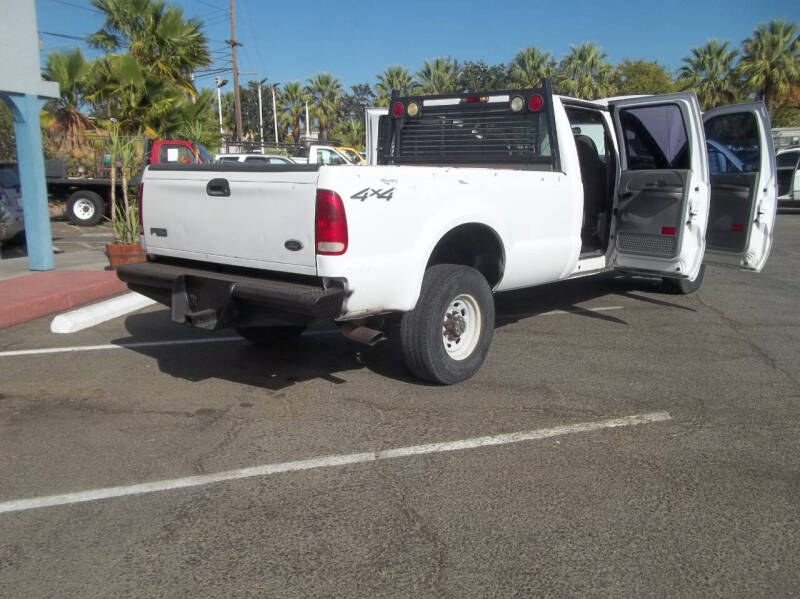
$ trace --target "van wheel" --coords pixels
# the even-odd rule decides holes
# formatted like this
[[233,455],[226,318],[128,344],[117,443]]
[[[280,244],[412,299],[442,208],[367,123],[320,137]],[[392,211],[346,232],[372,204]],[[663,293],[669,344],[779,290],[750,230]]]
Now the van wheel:
[[433,266],[426,271],[416,308],[402,316],[400,327],[400,340],[403,357],[408,368],[417,377],[440,384],[448,385],[468,379],[478,371],[488,353],[494,330],[495,310],[492,292],[485,278],[475,269],[465,266],[444,264]]
[[94,192],[86,190],[79,190],[70,195],[67,201],[67,216],[69,221],[73,224],[81,226],[92,226],[97,224],[103,218],[105,209],[105,203],[102,197],[98,194]]
[[662,280],[662,288],[664,292],[673,294],[686,295],[696,292],[701,287],[704,277],[706,265],[702,264],[696,278],[692,280],[684,279],[677,279],[665,277]]
[[237,327],[236,330],[244,339],[256,346],[268,347],[277,345],[297,339],[305,329],[305,327],[299,326],[275,326],[273,327]]

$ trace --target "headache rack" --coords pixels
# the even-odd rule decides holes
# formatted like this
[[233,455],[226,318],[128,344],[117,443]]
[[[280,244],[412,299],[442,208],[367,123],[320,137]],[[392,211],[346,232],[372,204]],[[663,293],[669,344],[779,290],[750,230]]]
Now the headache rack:
[[401,97],[393,92],[389,108],[389,115],[380,117],[378,141],[378,163],[383,164],[478,166],[528,165],[551,170],[560,170],[554,118],[552,89],[548,79],[541,88],[427,96]]

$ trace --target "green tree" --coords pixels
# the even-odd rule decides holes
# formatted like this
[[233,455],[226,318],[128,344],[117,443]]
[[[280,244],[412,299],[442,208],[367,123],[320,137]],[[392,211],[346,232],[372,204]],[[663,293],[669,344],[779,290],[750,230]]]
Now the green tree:
[[3,101],[0,101],[0,160],[7,160],[11,161],[16,160],[16,150],[14,132],[14,125],[12,113]]
[[738,67],[739,72],[743,79],[744,88],[757,94],[758,98],[764,101],[770,111],[776,108],[782,95],[788,92],[791,85],[800,82],[800,38],[797,25],[779,19],[757,26],[752,36],[743,41],[744,52]]
[[342,86],[338,79],[327,73],[320,73],[309,79],[306,88],[306,92],[312,104],[314,117],[317,121],[320,138],[326,141],[330,127],[335,121],[342,92]]
[[600,47],[592,43],[587,42],[578,46],[570,45],[571,51],[560,61],[558,73],[558,88],[563,94],[583,99],[595,99],[613,95],[615,91],[613,80],[613,68],[606,60],[607,56]]
[[300,122],[305,119],[305,103],[309,100],[308,96],[300,83],[296,81],[292,81],[285,84],[278,94],[277,100],[279,105],[279,119],[284,126],[290,129],[294,141],[297,142],[300,135]]
[[331,134],[334,139],[341,142],[345,145],[358,149],[363,149],[365,145],[365,120],[356,121],[354,120],[343,121],[339,123],[331,130]]
[[625,59],[621,64],[617,65],[614,80],[617,91],[620,95],[655,94],[663,94],[675,92],[675,85],[669,72],[656,61],[635,60]]
[[201,31],[202,23],[194,19],[185,19],[181,9],[157,0],[91,0],[92,5],[104,13],[103,27],[89,38],[93,46],[109,52],[123,50],[131,54],[143,67],[159,78],[175,85],[185,93],[193,96],[197,94],[192,81],[192,72],[200,67],[208,65],[212,62],[205,35]]
[[512,88],[519,88],[524,89],[541,87],[543,79],[553,77],[556,71],[556,65],[549,52],[543,52],[532,46],[519,51],[509,66],[508,73]]
[[351,86],[351,93],[343,94],[340,100],[338,120],[341,122],[354,121],[364,122],[365,118],[365,108],[375,105],[376,96],[368,83],[362,83]]
[[130,54],[110,54],[96,60],[93,64],[94,91],[86,97],[102,108],[103,112],[97,116],[117,119],[121,133],[125,135],[136,135],[156,123],[171,111],[174,107],[187,99],[183,92],[163,80],[158,78],[145,68]]
[[52,117],[51,138],[61,152],[70,152],[84,145],[84,131],[92,127],[92,123],[82,111],[84,106],[91,65],[83,56],[79,48],[69,52],[53,52],[48,55],[43,72],[43,78],[59,83],[59,98],[46,104],[45,109]]
[[509,85],[506,66],[502,64],[488,66],[483,60],[478,61],[466,61],[461,64],[458,75],[458,90],[462,92],[469,92],[486,91],[507,89]]
[[423,94],[443,94],[456,92],[458,87],[458,77],[459,69],[457,61],[450,58],[436,58],[431,61],[425,60],[422,68],[416,75],[420,85],[419,88]]
[[409,72],[406,68],[399,66],[391,66],[386,68],[383,74],[377,76],[377,82],[375,86],[375,90],[377,95],[376,106],[387,106],[393,90],[397,91],[402,96],[412,95],[416,90],[418,86]]
[[720,43],[716,40],[711,40],[703,46],[692,48],[691,55],[682,59],[685,64],[679,69],[677,84],[680,89],[687,90],[694,90],[702,107],[706,109],[736,101],[737,97],[737,80],[735,68],[735,62],[738,54],[736,50],[729,49],[729,42]]

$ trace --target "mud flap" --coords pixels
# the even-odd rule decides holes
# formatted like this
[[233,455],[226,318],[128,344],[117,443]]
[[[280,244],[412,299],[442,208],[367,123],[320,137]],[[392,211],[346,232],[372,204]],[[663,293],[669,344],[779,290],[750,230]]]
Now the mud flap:
[[172,321],[208,330],[214,330],[233,326],[235,311],[235,307],[232,298],[233,290],[236,284],[233,282],[206,278],[189,275],[181,275],[175,278],[172,290]]

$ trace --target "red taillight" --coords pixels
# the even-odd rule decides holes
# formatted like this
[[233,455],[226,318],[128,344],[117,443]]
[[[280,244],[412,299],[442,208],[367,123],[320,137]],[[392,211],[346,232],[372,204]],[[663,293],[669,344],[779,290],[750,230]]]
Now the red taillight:
[[541,95],[537,94],[532,94],[528,99],[528,107],[531,111],[536,112],[542,108],[543,104],[543,99]]
[[676,228],[674,227],[669,227],[665,226],[661,228],[661,234],[663,235],[667,235],[674,236],[676,233]]
[[138,221],[139,228],[138,232],[140,236],[144,234],[143,223],[143,182],[138,183],[137,194],[137,199]]
[[396,117],[402,117],[405,111],[404,105],[400,102],[397,102],[393,104],[392,109],[392,114]]
[[341,255],[347,250],[348,242],[348,233],[346,216],[344,207],[341,197],[336,193],[330,190],[318,189],[316,197],[315,237],[316,241],[316,253],[322,255]]
[[740,232],[744,231],[744,225],[742,224],[732,224],[731,229],[734,232]]

